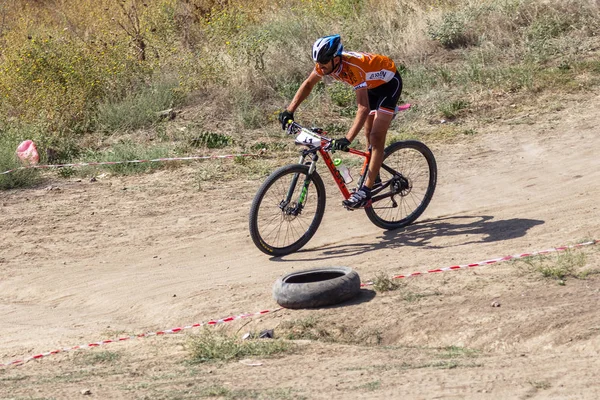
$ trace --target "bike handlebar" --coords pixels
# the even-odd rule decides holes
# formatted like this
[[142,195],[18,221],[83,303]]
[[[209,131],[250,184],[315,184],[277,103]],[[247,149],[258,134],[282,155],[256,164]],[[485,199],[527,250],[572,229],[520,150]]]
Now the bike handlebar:
[[[308,146],[314,148],[321,148],[326,151],[330,151],[333,140],[329,138],[322,136],[327,134],[321,128],[311,128],[313,129],[306,128],[294,121],[288,119],[287,123],[288,125],[286,130],[287,134],[294,135],[298,135],[304,130],[310,131],[310,136],[316,136],[320,141],[319,145],[314,145]],[[303,143],[300,143],[297,141],[298,145]],[[322,143],[325,142],[325,144]]]

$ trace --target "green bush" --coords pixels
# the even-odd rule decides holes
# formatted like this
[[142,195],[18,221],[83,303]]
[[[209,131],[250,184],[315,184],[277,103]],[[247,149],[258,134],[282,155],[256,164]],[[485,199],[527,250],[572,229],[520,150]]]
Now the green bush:
[[233,140],[230,136],[218,133],[207,131],[203,131],[191,139],[190,140],[190,144],[194,147],[206,147],[211,149],[214,148],[223,148],[228,146],[232,144]]
[[3,115],[18,118],[21,122],[34,123],[45,122],[51,130],[84,129],[98,102],[109,92],[121,91],[140,70],[139,66],[121,55],[118,47],[101,52],[91,49],[75,38],[63,37],[56,38],[50,34],[41,34],[24,41],[17,41],[10,46],[0,59],[0,93],[4,94],[0,109]]
[[[5,2],[0,8],[2,21],[0,35],[0,125],[16,129],[23,124],[36,126],[36,142],[43,150],[51,148],[57,152],[55,159],[66,161],[77,157],[78,147],[90,130],[112,133],[155,127],[160,117],[157,112],[198,100],[208,105],[202,118],[225,120],[224,126],[240,130],[261,128],[275,122],[273,111],[287,105],[314,65],[310,56],[311,43],[321,35],[340,32],[347,50],[362,50],[389,54],[403,69],[404,86],[403,99],[422,106],[413,119],[429,120],[442,114],[449,117],[464,109],[458,104],[449,104],[447,99],[468,98],[471,103],[486,103],[490,92],[499,90],[508,97],[527,91],[555,93],[592,88],[600,84],[600,68],[596,65],[600,11],[594,0],[510,0],[501,2],[456,0],[405,2],[397,0],[312,0],[268,1],[223,0],[89,1],[72,2],[62,1]],[[353,89],[341,84],[318,84],[302,109],[302,118],[348,125],[356,110]],[[558,67],[560,74],[550,72]]]
[[443,16],[440,22],[428,21],[428,33],[430,38],[440,43],[444,48],[451,49],[455,49],[461,47],[466,47],[475,44],[475,41],[472,35],[468,30],[468,22],[465,17],[457,12],[446,12]]
[[146,128],[154,124],[163,118],[158,112],[169,109],[180,104],[182,100],[182,96],[176,83],[166,83],[155,84],[151,86],[143,88],[120,99],[114,99],[108,98],[98,105],[94,121],[94,126],[97,131],[105,132],[124,131],[128,131]]

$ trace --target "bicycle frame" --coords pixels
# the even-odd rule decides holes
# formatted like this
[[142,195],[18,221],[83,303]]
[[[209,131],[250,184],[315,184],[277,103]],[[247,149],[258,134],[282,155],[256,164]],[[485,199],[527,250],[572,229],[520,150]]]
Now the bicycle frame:
[[[303,150],[298,163],[304,165],[307,157],[312,155],[311,163],[308,175],[309,176],[315,171],[318,158],[318,154],[321,156],[345,200],[349,198],[351,194],[340,172],[334,164],[328,149],[331,140],[316,132],[309,130],[294,122],[288,128],[288,134],[296,134],[304,132],[309,132],[310,138],[300,141],[296,140],[297,144],[304,145],[309,148]],[[366,152],[350,148],[348,152],[364,158],[359,180],[357,186],[360,187],[366,178],[368,171],[368,167],[371,157],[371,151]],[[383,195],[377,196],[377,194],[390,185],[392,181],[388,181],[373,190],[373,202],[392,196],[391,192]],[[306,192],[308,190],[309,180],[307,179],[304,183],[299,203],[303,205]],[[290,187],[290,191],[286,199],[286,203],[289,203],[293,194],[293,189],[297,182],[298,176],[295,176]],[[382,164],[381,168],[384,169],[394,176],[403,177],[387,165]],[[320,144],[317,146],[313,144],[313,139],[320,139]]]
[[[345,199],[348,199],[351,195],[351,194],[346,185],[345,181],[340,172],[334,164],[331,156],[329,152],[323,149],[322,146],[318,148],[318,151],[333,177],[335,182]],[[364,157],[364,159],[359,180],[359,186],[365,178],[363,178],[370,162],[371,154],[370,152],[365,152],[353,149],[349,149],[349,153]]]

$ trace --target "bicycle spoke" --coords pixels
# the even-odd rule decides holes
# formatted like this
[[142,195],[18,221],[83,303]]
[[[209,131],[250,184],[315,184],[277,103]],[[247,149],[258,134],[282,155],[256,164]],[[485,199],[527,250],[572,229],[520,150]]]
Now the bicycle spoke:
[[[306,180],[308,168],[302,164],[284,167],[273,174],[259,190],[259,194],[251,209],[250,226],[252,238],[259,248],[268,254],[286,254],[303,245],[313,234],[321,220],[324,209],[324,187],[320,177],[316,174],[310,182],[304,197],[304,203],[299,205],[300,197]],[[293,178],[297,174],[297,180]],[[317,184],[313,179],[317,179]],[[295,186],[291,187],[294,182]]]
[[380,175],[385,188],[377,192],[376,198],[380,198],[373,203],[371,208],[366,210],[371,221],[382,228],[391,229],[407,225],[413,221],[422,213],[429,203],[435,187],[437,172],[435,161],[431,152],[426,146],[419,142],[413,141],[396,142],[387,148],[384,163],[385,167],[381,169]]

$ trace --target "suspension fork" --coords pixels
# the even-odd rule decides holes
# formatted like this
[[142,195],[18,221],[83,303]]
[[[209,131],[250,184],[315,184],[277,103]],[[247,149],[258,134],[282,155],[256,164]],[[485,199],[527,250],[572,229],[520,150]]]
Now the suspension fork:
[[[316,163],[318,159],[318,155],[316,153],[312,153],[312,160],[311,160],[308,173],[304,181],[298,202],[299,205],[304,203],[310,182],[310,177],[316,168]],[[293,177],[284,203],[286,207],[291,201],[300,174],[296,173]],[[299,160],[299,164],[305,165],[305,159],[310,153],[303,151],[301,155]]]

